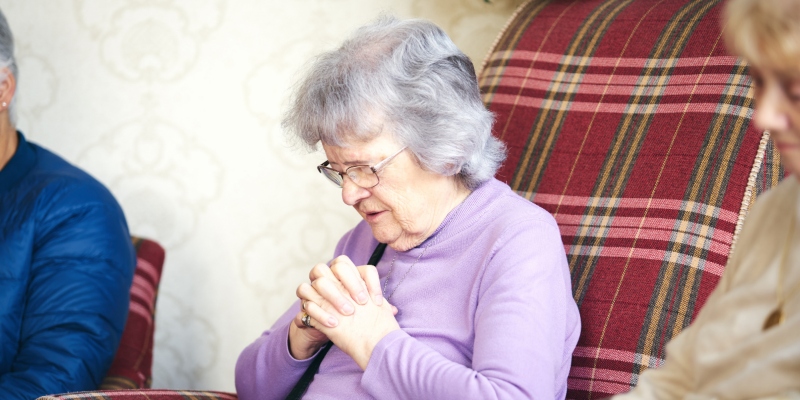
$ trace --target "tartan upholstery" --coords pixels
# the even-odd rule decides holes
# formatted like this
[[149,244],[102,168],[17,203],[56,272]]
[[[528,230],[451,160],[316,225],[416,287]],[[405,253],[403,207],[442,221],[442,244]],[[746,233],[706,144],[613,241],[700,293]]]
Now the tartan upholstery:
[[151,387],[152,379],[152,368],[155,304],[165,256],[165,251],[159,244],[151,240],[133,237],[133,242],[136,249],[136,267],[130,294],[130,305],[128,319],[125,326],[120,344],[111,367],[101,385],[99,389],[135,389]]
[[583,330],[572,359],[567,398],[592,399],[627,391],[636,384],[640,373],[663,363],[665,343],[688,326],[720,279],[741,224],[755,196],[775,185],[785,173],[767,135],[750,126],[754,99],[746,64],[726,53],[721,35],[721,1],[713,0],[531,0],[518,8],[485,60],[479,81],[486,105],[497,116],[493,133],[508,145],[508,159],[496,176],[522,195],[551,212],[558,221],[570,266],[574,297],[580,308]]
[[210,391],[161,390],[153,389],[146,390],[117,390],[86,392],[77,392],[64,394],[43,396],[36,400],[80,400],[84,399],[89,400],[158,400],[237,400],[238,398],[235,394]]

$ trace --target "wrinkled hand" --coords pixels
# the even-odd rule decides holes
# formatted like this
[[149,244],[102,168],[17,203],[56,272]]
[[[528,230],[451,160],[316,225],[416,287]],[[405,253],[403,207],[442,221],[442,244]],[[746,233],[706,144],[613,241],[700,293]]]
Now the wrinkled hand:
[[[338,325],[339,317],[353,314],[356,306],[363,305],[371,302],[381,306],[384,302],[377,269],[370,265],[357,266],[346,256],[339,256],[328,265],[321,263],[314,266],[309,274],[310,284],[304,283],[298,287],[296,293],[301,303],[301,309],[295,317],[294,322],[290,327],[289,338],[290,352],[296,359],[305,359],[311,356],[330,339],[325,334],[317,329],[309,328],[302,323],[302,319],[306,311],[314,320],[314,326],[321,325],[329,327],[334,327]],[[333,314],[318,306],[323,303],[335,306]],[[396,308],[392,307],[393,313],[396,314]]]
[[[363,306],[371,297],[376,304],[380,305],[383,301],[378,272],[374,266],[366,265],[356,267],[352,261],[346,256],[342,255],[331,261],[330,266],[321,263],[313,267],[309,275],[311,286],[330,303],[334,305],[339,313],[343,315],[351,315],[354,310],[354,302]],[[303,298],[300,294],[300,288],[298,288],[298,297]],[[309,301],[314,299],[305,298]]]
[[[356,361],[363,371],[365,370],[370,359],[373,350],[380,340],[391,332],[400,328],[395,316],[397,309],[384,300],[380,305],[371,300],[364,304],[356,304],[354,312],[350,315],[343,315],[339,313],[334,305],[323,299],[319,299],[313,306],[307,305],[308,312],[312,319],[311,323],[315,329],[325,335],[338,347]],[[328,324],[319,322],[316,317],[325,318],[329,315],[337,320],[337,324]]]

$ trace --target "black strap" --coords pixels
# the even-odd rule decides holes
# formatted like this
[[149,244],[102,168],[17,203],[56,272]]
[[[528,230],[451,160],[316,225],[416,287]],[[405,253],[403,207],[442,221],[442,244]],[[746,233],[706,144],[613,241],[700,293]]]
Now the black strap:
[[377,266],[377,264],[380,260],[382,257],[387,246],[387,244],[383,243],[379,243],[376,247],[371,256],[368,262],[368,265]]
[[[286,398],[286,400],[300,400],[312,382],[316,373],[317,373],[323,359],[332,346],[332,342],[328,342],[320,351],[304,373],[298,382]],[[379,243],[373,252],[368,262],[369,265],[376,266],[382,257],[387,245],[384,243]]]
[[314,378],[324,357],[332,346],[332,342],[327,342],[304,373],[298,382],[286,398],[288,400],[300,400],[310,385]]

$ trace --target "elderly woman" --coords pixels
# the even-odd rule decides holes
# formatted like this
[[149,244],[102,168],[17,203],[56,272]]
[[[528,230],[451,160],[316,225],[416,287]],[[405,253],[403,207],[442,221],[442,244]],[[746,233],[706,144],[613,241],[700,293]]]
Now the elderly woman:
[[[311,282],[297,287],[298,302],[241,354],[236,367],[237,392],[243,400],[285,398],[315,359],[324,358],[305,395],[309,398],[405,398],[410,399],[519,398],[564,399],[571,356],[580,332],[579,313],[572,297],[568,267],[558,228],[552,216],[492,177],[505,156],[503,145],[491,135],[492,116],[482,105],[473,66],[441,29],[428,22],[387,17],[360,29],[338,49],[320,56],[301,85],[283,125],[312,148],[320,142],[328,160],[317,167],[324,177],[342,189],[342,201],[355,209],[364,220],[340,239],[332,262],[315,266],[310,273]],[[371,257],[377,268],[365,265]],[[328,341],[334,345],[325,355]],[[381,258],[382,243],[388,245]]]
[[111,364],[120,341],[128,310],[130,289],[135,265],[134,253],[124,215],[109,191],[89,175],[47,150],[29,141],[13,126],[17,75],[13,38],[5,17],[0,12],[0,400],[28,400],[51,393],[97,389]]
[[800,0],[732,0],[726,6],[726,35],[729,48],[749,62],[755,93],[757,110],[754,116],[755,126],[769,131],[784,166],[793,176],[785,178],[778,186],[759,197],[749,214],[734,252],[719,284],[692,325],[669,343],[665,362],[659,369],[646,371],[640,376],[637,387],[630,393],[615,397],[619,399],[767,399],[800,398],[800,237],[798,220],[800,209],[800,65]]

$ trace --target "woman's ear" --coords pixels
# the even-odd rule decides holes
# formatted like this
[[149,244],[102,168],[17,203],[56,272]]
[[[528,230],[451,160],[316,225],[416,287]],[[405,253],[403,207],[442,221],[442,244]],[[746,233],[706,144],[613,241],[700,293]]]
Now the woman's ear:
[[8,68],[4,68],[0,73],[5,76],[2,82],[0,82],[0,111],[6,111],[8,108],[15,94],[16,88],[16,79]]

